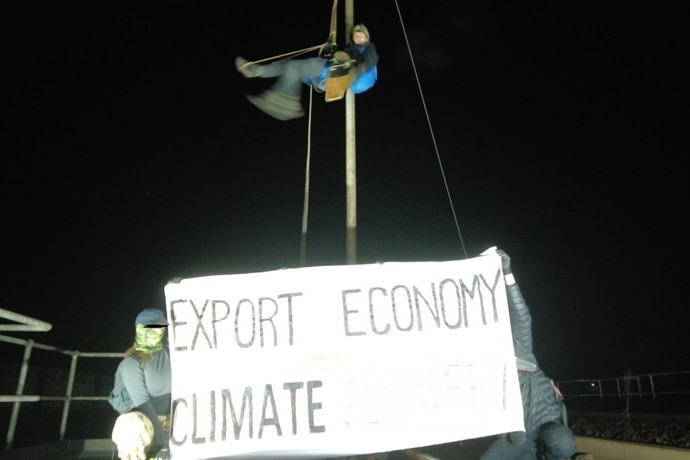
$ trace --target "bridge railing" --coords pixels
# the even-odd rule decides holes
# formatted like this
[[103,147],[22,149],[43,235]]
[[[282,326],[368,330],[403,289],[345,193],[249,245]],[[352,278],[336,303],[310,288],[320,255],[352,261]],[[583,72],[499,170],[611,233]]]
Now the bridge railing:
[[636,374],[626,372],[620,377],[580,379],[556,382],[564,396],[569,411],[583,415],[604,414],[629,416],[657,416],[690,417],[690,371],[666,372]]
[[[23,347],[23,355],[19,367],[5,365],[2,374],[2,389],[6,390],[14,383],[14,394],[0,394],[0,404],[11,404],[11,410],[5,440],[5,451],[12,448],[21,411],[23,404],[51,401],[61,403],[62,409],[59,428],[56,428],[60,442],[65,439],[72,403],[78,401],[106,401],[108,397],[107,390],[105,395],[84,395],[93,392],[95,386],[93,381],[79,381],[78,376],[79,365],[85,359],[118,359],[122,359],[124,353],[98,352],[84,352],[63,349],[29,340],[0,335],[0,342],[11,344]],[[52,355],[49,359],[52,369],[63,367],[63,371],[55,371],[50,375],[63,381],[55,381],[38,385],[32,384],[31,359],[36,350],[42,350]],[[34,424],[39,422],[32,420]]]
[[690,371],[669,372],[638,374],[626,373],[622,376],[609,378],[596,378],[560,381],[556,383],[562,392],[570,398],[597,398],[602,399],[614,397],[619,398],[635,397],[640,398],[651,398],[655,399],[662,396],[679,395],[690,395]]
[[[23,405],[45,402],[53,402],[61,405],[61,414],[59,426],[55,428],[60,441],[65,439],[72,403],[79,401],[95,401],[101,403],[108,399],[109,388],[112,384],[112,373],[99,386],[94,379],[84,378],[89,375],[93,376],[94,372],[84,372],[84,359],[91,361],[121,359],[125,353],[105,352],[83,352],[61,348],[37,342],[31,339],[19,338],[0,334],[0,355],[3,359],[0,370],[0,405],[11,404],[5,440],[5,450],[10,450],[13,446],[18,423]],[[45,332],[53,329],[49,323],[0,308],[0,317],[11,322],[0,324],[0,331],[24,332]],[[35,420],[36,415],[32,414],[31,424],[35,426],[42,424],[45,420]],[[47,374],[37,378],[40,373],[36,371],[40,367],[41,371],[50,370]],[[114,369],[117,364],[113,363],[108,367]]]

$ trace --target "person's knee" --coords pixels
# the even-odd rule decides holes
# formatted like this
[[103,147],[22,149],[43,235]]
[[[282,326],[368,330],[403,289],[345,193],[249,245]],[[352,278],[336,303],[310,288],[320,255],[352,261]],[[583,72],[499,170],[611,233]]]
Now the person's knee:
[[575,437],[571,430],[567,427],[562,425],[553,423],[546,426],[542,429],[540,440],[545,458],[551,460],[570,458],[576,451],[576,442]]
[[544,446],[545,454],[545,458],[550,459],[563,459],[570,458],[576,451],[576,445],[574,436],[571,436],[564,432],[563,435],[550,439]]

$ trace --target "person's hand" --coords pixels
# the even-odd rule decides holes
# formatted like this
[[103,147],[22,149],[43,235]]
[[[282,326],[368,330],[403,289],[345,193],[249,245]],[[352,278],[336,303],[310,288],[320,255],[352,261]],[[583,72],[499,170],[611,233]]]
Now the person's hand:
[[523,444],[526,440],[526,433],[523,431],[515,431],[517,432],[512,432],[507,434],[507,438],[510,443],[517,446]]
[[335,52],[334,55],[335,58],[338,63],[344,63],[353,62],[353,60],[351,56],[345,51],[340,50]]
[[502,264],[502,268],[504,275],[510,273],[511,273],[510,259],[509,255],[502,250],[500,249],[496,250],[497,254],[501,257]]
[[324,44],[321,51],[320,56],[321,57],[325,59],[331,59],[336,51],[337,49],[337,44],[329,41]]
[[170,451],[168,447],[164,447],[159,450],[151,457],[148,457],[154,460],[167,460],[171,459],[171,455]]

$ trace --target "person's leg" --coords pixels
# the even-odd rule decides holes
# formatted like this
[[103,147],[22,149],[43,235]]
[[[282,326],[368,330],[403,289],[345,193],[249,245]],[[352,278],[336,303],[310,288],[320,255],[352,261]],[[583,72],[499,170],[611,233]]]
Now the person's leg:
[[576,441],[573,432],[567,427],[559,423],[552,422],[545,424],[541,427],[537,442],[543,455],[544,460],[561,460],[569,458],[576,452]]
[[[249,67],[251,76],[262,78],[278,78],[270,88],[259,95],[247,95],[247,99],[258,108],[274,118],[281,120],[289,120],[305,116],[301,103],[302,91],[302,83],[306,84],[310,77],[316,81],[327,62],[321,58],[309,58],[278,61],[262,66],[253,64]],[[244,64],[241,58],[236,64],[239,70]]]
[[276,63],[265,66],[261,78],[269,78],[272,76],[279,76],[271,89],[283,94],[294,97],[301,97],[302,89],[302,84],[306,84],[311,77],[315,81],[321,73],[325,65],[324,59],[318,58],[298,59],[282,61],[280,66]]
[[267,90],[259,95],[255,95],[247,94],[246,97],[251,103],[262,111],[276,119],[285,121],[299,118],[305,115],[299,97],[295,97],[286,95],[273,90]]
[[503,436],[499,436],[487,449],[480,457],[480,460],[536,460],[536,448],[533,439],[528,438],[524,443],[517,445],[511,443]]

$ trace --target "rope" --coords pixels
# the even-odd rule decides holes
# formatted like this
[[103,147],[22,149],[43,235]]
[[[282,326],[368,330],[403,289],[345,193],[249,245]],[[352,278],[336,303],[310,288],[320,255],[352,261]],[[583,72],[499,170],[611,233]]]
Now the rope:
[[323,44],[318,45],[291,52],[286,53],[269,57],[262,59],[254,61],[248,61],[237,69],[240,70],[250,65],[256,64],[268,61],[277,60],[282,58],[298,56],[316,50],[323,48]]
[[[312,85],[310,85],[309,98],[308,123],[307,136],[307,149],[305,165],[305,179],[304,188],[303,211],[301,237],[300,256],[300,266],[303,267],[306,265],[306,242],[308,226],[309,201],[310,191],[310,171],[311,149],[311,136],[312,118],[313,96],[314,91]],[[334,0],[331,15],[328,43],[334,43],[336,39],[337,29],[337,0]],[[303,50],[302,54],[320,48],[319,55],[326,44],[322,44],[317,47]]]
[[432,140],[436,154],[445,187],[454,221],[462,249],[465,258],[467,258],[467,254],[459,225],[457,216],[455,212],[447,180],[444,171],[442,162],[429,115],[423,93],[410,45],[397,0],[395,0],[396,7],[410,57],[421,99],[424,109]]
[[328,42],[332,43],[336,43],[337,31],[337,0],[334,0],[332,8],[331,16],[330,25],[329,37]]
[[[278,60],[282,58],[295,57],[312,51],[319,50],[319,54],[321,52],[326,44],[321,44],[298,50],[269,57],[254,61],[247,62],[238,68],[238,71],[250,65],[257,64],[269,61]],[[337,31],[337,0],[334,0],[331,13],[328,43],[335,42]]]
[[309,201],[310,179],[311,140],[311,131],[313,96],[313,90],[310,86],[309,97],[308,124],[307,137],[307,152],[305,166],[304,202],[303,207],[302,228],[301,235],[300,266],[303,267],[306,265],[306,242],[308,222]]

